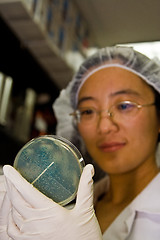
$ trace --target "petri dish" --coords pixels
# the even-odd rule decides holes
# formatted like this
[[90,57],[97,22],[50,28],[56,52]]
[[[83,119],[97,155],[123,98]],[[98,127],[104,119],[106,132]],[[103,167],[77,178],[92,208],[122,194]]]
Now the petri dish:
[[77,193],[80,177],[82,172],[85,165],[84,160],[81,154],[77,148],[69,141],[65,138],[53,135],[44,135],[31,140],[23,146],[17,154],[14,161],[14,166],[17,171],[29,182],[36,188],[41,192],[54,201],[63,206],[67,205],[70,202],[75,199]]

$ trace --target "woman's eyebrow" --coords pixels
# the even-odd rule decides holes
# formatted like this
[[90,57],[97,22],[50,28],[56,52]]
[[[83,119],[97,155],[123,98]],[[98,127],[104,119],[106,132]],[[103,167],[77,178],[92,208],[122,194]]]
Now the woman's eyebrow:
[[95,100],[94,97],[89,96],[81,98],[78,102],[78,105],[83,102],[89,100],[87,101],[91,100]]
[[[120,95],[132,95],[139,96],[141,95],[137,92],[131,89],[123,89],[125,90],[120,90],[116,92],[110,94],[109,97],[112,97]],[[87,96],[82,98],[78,101],[78,105],[85,101],[94,100],[92,101],[97,100],[93,97],[91,96]]]
[[113,95],[113,97],[119,95],[131,95],[140,96],[140,95],[137,91],[130,89],[123,89],[125,90],[121,90],[110,94],[111,98]]

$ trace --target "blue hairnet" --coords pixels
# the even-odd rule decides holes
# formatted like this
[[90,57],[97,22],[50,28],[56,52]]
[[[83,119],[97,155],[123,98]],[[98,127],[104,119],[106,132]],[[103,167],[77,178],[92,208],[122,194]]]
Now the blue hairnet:
[[72,80],[74,82],[71,91],[70,95],[71,101],[73,108],[76,108],[77,102],[77,98],[78,92],[80,88],[86,79],[96,71],[100,69],[109,67],[114,66],[120,67],[132,72],[139,76],[160,93],[160,63],[159,61],[155,59],[151,60],[146,56],[136,51],[133,48],[129,47],[115,46],[113,47],[109,47],[103,48],[98,51],[92,56],[87,59],[80,67],[78,72],[77,72]]

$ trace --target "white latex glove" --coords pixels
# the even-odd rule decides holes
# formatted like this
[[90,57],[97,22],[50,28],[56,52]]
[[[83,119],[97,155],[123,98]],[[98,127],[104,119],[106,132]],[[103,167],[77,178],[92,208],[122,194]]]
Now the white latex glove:
[[[70,210],[65,208],[54,202],[43,194],[41,193],[23,178],[13,167],[9,166],[4,166],[4,174],[6,178],[7,186],[7,193],[12,204],[12,210],[9,216],[8,227],[8,236],[15,240],[85,240],[102,240],[102,236],[100,228],[96,218],[93,206],[93,182],[92,177],[94,173],[93,166],[89,164],[85,167],[81,176],[80,182],[78,190],[76,203],[74,208]],[[8,240],[8,238],[2,240]]]

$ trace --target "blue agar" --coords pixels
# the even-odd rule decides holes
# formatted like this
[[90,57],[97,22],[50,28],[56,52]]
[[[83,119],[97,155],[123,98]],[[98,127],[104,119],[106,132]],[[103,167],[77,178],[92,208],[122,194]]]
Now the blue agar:
[[28,181],[36,188],[48,197],[52,199],[56,202],[64,206],[74,199],[76,195],[80,178],[84,165],[84,161],[80,153],[72,143],[67,140],[63,138],[52,135],[48,136],[43,136],[33,139],[26,144],[24,146],[18,153],[16,157],[14,162],[14,166],[21,174],[24,178]]

